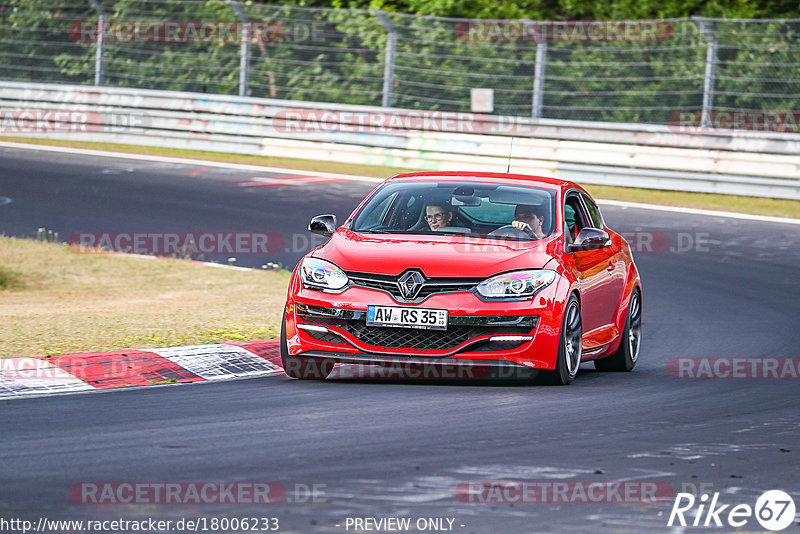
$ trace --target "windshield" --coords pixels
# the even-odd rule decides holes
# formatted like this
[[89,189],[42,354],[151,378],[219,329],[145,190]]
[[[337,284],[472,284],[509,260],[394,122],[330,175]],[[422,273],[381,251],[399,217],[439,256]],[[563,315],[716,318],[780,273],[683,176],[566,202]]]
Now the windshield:
[[454,234],[501,239],[528,240],[542,239],[552,234],[554,230],[555,191],[533,186],[511,185],[491,183],[444,181],[404,181],[385,184],[374,194],[355,216],[352,229],[357,232],[368,233],[412,234]]

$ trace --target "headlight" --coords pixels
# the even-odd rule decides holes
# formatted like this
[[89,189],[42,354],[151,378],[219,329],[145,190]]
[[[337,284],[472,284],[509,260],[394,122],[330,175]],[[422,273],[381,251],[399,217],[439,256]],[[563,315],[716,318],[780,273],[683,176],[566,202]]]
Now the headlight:
[[548,270],[526,270],[501,274],[489,278],[477,285],[477,292],[482,296],[488,298],[498,298],[519,299],[530,298],[555,280],[555,272]]
[[348,283],[348,277],[341,269],[334,264],[328,261],[311,257],[303,258],[300,275],[303,285],[308,288],[322,290],[338,290],[344,288]]

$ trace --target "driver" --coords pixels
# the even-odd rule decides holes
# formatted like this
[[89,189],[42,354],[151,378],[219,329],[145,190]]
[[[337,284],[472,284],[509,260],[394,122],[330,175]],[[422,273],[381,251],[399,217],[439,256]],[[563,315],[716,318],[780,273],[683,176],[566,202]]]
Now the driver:
[[425,211],[425,218],[431,230],[434,231],[441,227],[445,227],[449,226],[453,218],[453,214],[451,208],[446,203],[440,202],[430,202],[426,204]]
[[514,221],[510,224],[516,229],[529,231],[538,239],[544,238],[545,234],[542,228],[544,220],[544,215],[541,211],[541,207],[532,205],[526,205],[520,204],[515,209]]

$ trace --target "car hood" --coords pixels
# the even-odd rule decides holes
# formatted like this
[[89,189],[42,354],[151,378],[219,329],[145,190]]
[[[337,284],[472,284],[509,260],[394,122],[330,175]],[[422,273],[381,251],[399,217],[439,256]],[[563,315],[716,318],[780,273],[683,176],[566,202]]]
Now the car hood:
[[556,237],[539,241],[521,241],[477,238],[447,235],[422,235],[360,234],[341,228],[323,245],[313,252],[313,256],[331,261],[345,271],[397,275],[409,268],[419,268],[427,277],[464,277],[469,278],[486,277],[503,272],[520,269],[540,268],[553,258],[552,253],[557,241]]

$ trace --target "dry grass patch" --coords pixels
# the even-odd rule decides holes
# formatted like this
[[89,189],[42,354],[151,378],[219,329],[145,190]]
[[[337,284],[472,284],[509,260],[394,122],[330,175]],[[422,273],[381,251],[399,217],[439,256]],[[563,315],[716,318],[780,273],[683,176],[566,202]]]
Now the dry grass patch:
[[61,244],[0,237],[0,357],[33,356],[73,352],[114,350],[125,348],[149,348],[270,338],[278,334],[289,275],[285,272],[235,270],[214,268],[181,260],[150,259],[103,253],[82,253]]
[[19,273],[11,269],[0,266],[0,290],[4,290],[19,289],[24,287],[23,276]]

